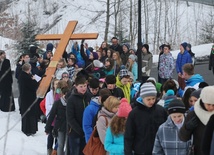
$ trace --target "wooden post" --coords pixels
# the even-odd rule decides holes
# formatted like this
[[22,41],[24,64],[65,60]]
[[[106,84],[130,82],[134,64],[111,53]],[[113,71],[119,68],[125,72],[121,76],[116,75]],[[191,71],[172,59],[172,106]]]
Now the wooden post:
[[43,77],[41,82],[37,91],[37,97],[41,98],[45,98],[44,97],[49,87],[50,83],[52,79],[52,75],[56,74],[55,73],[57,64],[59,60],[62,56],[64,52],[69,41],[70,40],[89,39],[95,39],[98,37],[98,33],[89,33],[73,34],[73,33],[78,22],[76,21],[69,21],[69,22],[63,34],[54,34],[38,35],[36,36],[36,40],[60,40],[53,57],[47,69],[46,70],[44,77]]

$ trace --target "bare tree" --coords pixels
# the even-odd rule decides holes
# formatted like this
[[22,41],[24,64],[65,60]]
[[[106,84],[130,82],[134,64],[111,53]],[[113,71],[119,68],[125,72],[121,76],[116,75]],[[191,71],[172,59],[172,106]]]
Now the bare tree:
[[157,37],[157,33],[158,21],[157,23],[158,19],[158,13],[157,0],[154,0],[155,9],[154,24],[154,29],[153,44],[153,49],[155,54],[156,52],[156,45]]
[[107,41],[108,37],[109,30],[110,16],[110,0],[107,0],[106,5],[106,10],[107,8],[106,15],[106,21],[105,30],[104,41]]

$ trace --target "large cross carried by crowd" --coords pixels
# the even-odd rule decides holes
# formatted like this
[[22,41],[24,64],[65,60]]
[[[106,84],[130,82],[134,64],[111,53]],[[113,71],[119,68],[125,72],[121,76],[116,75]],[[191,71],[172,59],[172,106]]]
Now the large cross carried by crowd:
[[73,33],[78,22],[76,21],[69,21],[69,22],[63,34],[46,34],[38,35],[36,36],[36,40],[59,40],[59,43],[57,47],[53,57],[47,69],[46,70],[45,75],[42,80],[37,91],[37,97],[41,98],[45,98],[44,97],[49,87],[50,83],[52,79],[52,75],[54,75],[58,61],[62,56],[64,52],[69,41],[69,40],[73,40],[92,39],[97,39],[98,35],[98,33],[85,33],[73,34]]

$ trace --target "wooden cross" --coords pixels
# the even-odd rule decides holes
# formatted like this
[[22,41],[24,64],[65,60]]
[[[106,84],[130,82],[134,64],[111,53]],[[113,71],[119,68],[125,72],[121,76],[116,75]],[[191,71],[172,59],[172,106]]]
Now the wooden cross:
[[50,83],[52,79],[52,75],[56,74],[55,73],[57,64],[59,60],[62,56],[69,41],[69,40],[73,40],[92,39],[97,39],[98,35],[98,33],[87,33],[73,34],[73,33],[78,22],[76,21],[69,21],[69,22],[63,34],[53,34],[37,35],[35,39],[38,40],[60,40],[53,57],[47,69],[46,70],[45,75],[42,80],[37,91],[37,97],[41,98],[45,98],[44,97],[49,87]]

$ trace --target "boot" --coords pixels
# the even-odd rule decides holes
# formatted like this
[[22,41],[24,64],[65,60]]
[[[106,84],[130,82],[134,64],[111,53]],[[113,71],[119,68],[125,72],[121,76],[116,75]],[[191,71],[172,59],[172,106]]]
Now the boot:
[[57,150],[53,150],[51,155],[57,155]]
[[47,151],[47,155],[51,155],[53,150],[54,149],[48,149]]

